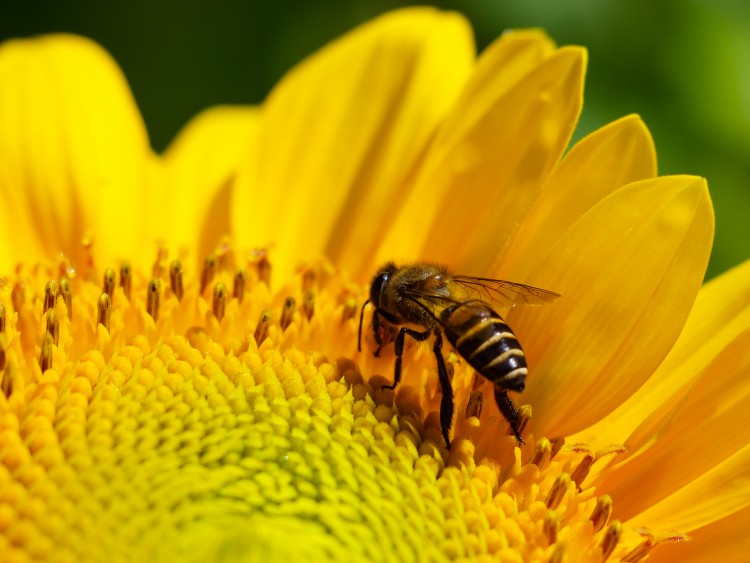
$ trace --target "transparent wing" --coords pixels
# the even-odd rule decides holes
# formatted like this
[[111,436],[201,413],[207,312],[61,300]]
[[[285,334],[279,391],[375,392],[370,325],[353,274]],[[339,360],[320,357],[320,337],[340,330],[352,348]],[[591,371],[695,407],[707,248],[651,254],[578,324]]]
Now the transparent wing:
[[518,283],[495,279],[456,275],[451,278],[451,295],[455,300],[478,299],[486,302],[495,303],[503,307],[510,307],[518,305],[543,305],[551,302],[561,295],[551,291]]

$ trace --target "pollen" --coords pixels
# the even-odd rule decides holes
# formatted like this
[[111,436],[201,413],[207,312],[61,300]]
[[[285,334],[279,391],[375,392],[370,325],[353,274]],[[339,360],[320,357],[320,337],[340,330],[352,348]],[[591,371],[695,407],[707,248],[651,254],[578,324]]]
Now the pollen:
[[[215,560],[236,553],[238,559],[373,561],[525,560],[554,561],[640,560],[660,539],[611,520],[613,502],[584,485],[596,458],[582,446],[566,446],[561,438],[538,438],[522,449],[500,424],[493,402],[485,403],[472,372],[456,358],[449,359],[458,403],[452,450],[445,449],[435,406],[440,400],[429,354],[410,349],[403,382],[395,394],[380,391],[383,380],[392,375],[392,353],[374,359],[371,348],[357,353],[358,312],[365,290],[327,264],[311,264],[275,290],[268,253],[236,255],[230,249],[215,254],[200,267],[186,259],[186,266],[160,252],[152,271],[139,271],[124,263],[106,268],[103,278],[83,272],[62,276],[58,262],[22,268],[0,286],[0,560],[112,561]],[[531,408],[520,407],[523,426],[530,420]]]

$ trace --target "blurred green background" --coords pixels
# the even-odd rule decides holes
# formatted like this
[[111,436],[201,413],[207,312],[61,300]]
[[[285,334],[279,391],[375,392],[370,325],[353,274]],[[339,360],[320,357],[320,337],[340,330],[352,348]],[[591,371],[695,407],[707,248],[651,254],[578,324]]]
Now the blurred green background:
[[[716,239],[708,274],[709,278],[749,257],[750,223],[750,3],[746,0],[637,0],[626,2],[594,0],[468,0],[432,2],[435,6],[461,11],[472,22],[480,50],[508,27],[543,27],[560,44],[580,44],[590,49],[583,115],[576,138],[628,113],[639,113],[652,131],[657,148],[661,174],[688,173],[708,177],[717,217]],[[365,0],[352,1],[282,2],[235,1],[207,3],[195,0],[174,1],[88,2],[34,1],[23,3],[4,0],[0,8],[0,39],[57,31],[75,32],[91,37],[104,46],[122,66],[146,121],[154,148],[161,151],[189,118],[207,106],[225,103],[259,103],[287,69],[328,41],[373,16],[405,4],[400,2]]]

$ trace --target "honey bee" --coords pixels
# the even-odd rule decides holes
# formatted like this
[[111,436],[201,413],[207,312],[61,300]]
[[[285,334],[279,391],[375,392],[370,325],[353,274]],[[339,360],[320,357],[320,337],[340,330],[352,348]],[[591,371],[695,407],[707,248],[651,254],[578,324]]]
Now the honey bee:
[[[523,392],[528,366],[520,344],[511,329],[489,303],[493,303],[506,307],[523,304],[538,305],[548,303],[560,296],[556,293],[531,286],[506,281],[451,274],[446,268],[438,265],[421,263],[400,267],[390,262],[380,268],[371,280],[369,299],[362,305],[357,345],[360,352],[364,311],[368,303],[373,303],[372,328],[377,348],[373,354],[378,357],[383,347],[383,321],[399,328],[395,340],[395,362],[393,383],[381,388],[394,390],[401,378],[404,343],[406,335],[421,343],[434,335],[433,347],[442,394],[440,413],[441,430],[447,446],[450,450],[449,432],[452,425],[454,409],[453,391],[442,353],[443,333],[455,350],[482,376],[493,383],[495,401],[517,440],[524,443],[519,430],[519,414],[507,391]],[[405,325],[420,327],[425,330],[419,330]]]

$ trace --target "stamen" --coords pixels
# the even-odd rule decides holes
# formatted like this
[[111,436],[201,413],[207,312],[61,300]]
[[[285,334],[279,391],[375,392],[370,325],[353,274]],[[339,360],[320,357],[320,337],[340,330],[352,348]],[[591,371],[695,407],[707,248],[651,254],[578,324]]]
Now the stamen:
[[255,331],[254,336],[257,346],[260,347],[261,343],[267,338],[268,330],[271,320],[271,312],[266,310],[262,314],[259,321]]
[[223,319],[225,313],[227,297],[227,293],[226,286],[220,282],[214,286],[213,299],[213,312],[219,322]]
[[239,303],[242,303],[244,297],[245,285],[246,273],[244,268],[239,268],[235,274],[233,282],[233,297],[238,300]]
[[256,264],[259,281],[264,282],[270,289],[271,270],[272,270],[271,264],[267,257],[267,254],[264,252],[259,259]]
[[556,437],[551,440],[551,459],[555,457],[563,447],[565,443],[565,437]]
[[347,298],[343,304],[341,318],[341,322],[342,324],[346,323],[349,319],[355,318],[357,311],[357,302],[352,298]]
[[6,366],[6,345],[4,336],[0,334],[0,388],[7,399],[9,398],[13,391],[13,372],[10,365]]
[[43,309],[43,313],[46,313],[49,309],[54,308],[55,299],[57,292],[57,283],[53,280],[49,280],[45,286],[44,293]]
[[536,465],[540,469],[546,465],[551,458],[551,446],[550,441],[546,438],[541,438],[536,444],[534,454],[529,463]]
[[6,313],[4,305],[0,302],[0,334],[1,334],[5,333],[6,319]]
[[11,300],[15,311],[20,313],[20,312],[25,301],[25,292],[23,284],[18,282],[14,284],[11,294]]
[[146,305],[147,311],[156,323],[158,319],[160,300],[160,292],[159,281],[156,279],[152,279],[149,283],[147,291],[147,300]]
[[548,510],[543,521],[543,531],[548,541],[548,545],[553,545],[557,540],[557,535],[559,530],[560,522],[559,516],[555,510]]
[[572,480],[576,483],[577,488],[580,490],[583,482],[587,477],[592,466],[594,461],[594,457],[590,455],[586,455],[574,470],[571,475]]
[[598,498],[596,505],[591,514],[590,519],[593,523],[594,531],[597,532],[603,528],[607,523],[611,515],[613,505],[611,497],[608,495],[603,495]]
[[52,366],[54,342],[52,336],[46,331],[43,336],[40,353],[40,357],[39,362],[42,373],[51,368]]
[[130,263],[127,261],[122,261],[120,268],[120,285],[123,289],[125,295],[128,300],[130,299],[132,286],[132,269]]
[[467,419],[473,417],[479,418],[481,414],[483,406],[483,396],[482,392],[477,390],[478,391],[472,391],[469,397],[465,413],[465,416]]
[[213,280],[216,270],[217,263],[215,255],[209,255],[204,261],[203,269],[201,275],[201,281],[200,292],[202,295],[206,288],[210,285]]
[[165,263],[167,259],[168,255],[168,249],[163,241],[157,244],[157,256],[152,269],[152,277],[158,279],[163,278],[165,273],[166,265]]
[[302,280],[302,288],[303,292],[311,290],[317,278],[316,272],[311,268],[306,268],[303,273]]
[[605,534],[601,544],[602,554],[602,560],[605,561],[612,554],[616,547],[622,534],[622,526],[619,521],[615,520],[609,526]]
[[52,336],[55,347],[59,342],[59,323],[56,312],[54,308],[51,308],[46,314],[46,331]]
[[[519,408],[518,429],[519,434],[523,434],[528,423],[531,419],[532,415],[532,407],[529,405],[524,405]],[[512,430],[510,432],[512,435]]]
[[302,310],[308,320],[311,320],[314,314],[315,302],[315,297],[314,293],[311,289],[307,289],[303,296]]
[[547,563],[562,563],[565,558],[565,549],[564,544],[556,544],[556,545]]
[[555,509],[559,506],[567,491],[571,482],[570,476],[566,473],[561,473],[555,480],[546,498],[545,503],[548,508]]
[[111,301],[109,295],[103,292],[98,299],[97,305],[98,313],[97,319],[97,323],[100,324],[109,332],[110,328],[110,307]]
[[290,296],[286,298],[282,311],[280,325],[283,331],[291,324],[296,307],[296,302],[294,298]]
[[650,551],[654,545],[654,538],[647,538],[639,545],[623,557],[621,561],[625,563],[635,563],[641,560],[648,555]]
[[69,279],[63,277],[60,281],[58,291],[58,298],[62,298],[66,306],[68,319],[72,319],[72,296]]
[[116,278],[114,270],[111,268],[107,268],[104,272],[103,279],[103,283],[102,292],[109,295],[111,299],[114,295],[115,286]]
[[182,266],[180,261],[176,259],[170,264],[170,288],[173,294],[177,297],[178,301],[181,301],[184,293],[183,287]]

